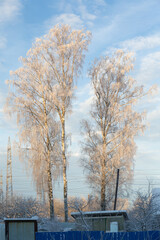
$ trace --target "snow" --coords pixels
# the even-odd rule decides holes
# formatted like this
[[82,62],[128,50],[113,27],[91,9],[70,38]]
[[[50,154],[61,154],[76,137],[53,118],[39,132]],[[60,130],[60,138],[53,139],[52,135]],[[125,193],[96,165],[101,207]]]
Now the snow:
[[[96,211],[92,212],[94,211],[88,212],[83,212],[84,215],[95,215],[100,214],[98,215],[103,215],[114,214],[112,215],[117,214],[123,213],[121,214],[127,214],[127,211],[125,210],[112,210],[110,211]],[[80,213],[78,212],[71,212],[71,215],[80,215]]]
[[34,217],[32,218],[4,218],[4,221],[34,221],[38,219],[36,216],[36,218]]

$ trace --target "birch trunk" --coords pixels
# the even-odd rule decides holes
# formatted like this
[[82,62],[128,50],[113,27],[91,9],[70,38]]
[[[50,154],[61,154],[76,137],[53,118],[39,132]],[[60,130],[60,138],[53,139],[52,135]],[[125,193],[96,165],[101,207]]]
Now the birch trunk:
[[64,113],[61,120],[62,128],[62,150],[63,166],[63,174],[64,190],[64,211],[65,215],[64,218],[65,222],[68,222],[68,199],[67,194],[68,196],[67,181],[67,175],[66,171],[67,167],[66,164],[67,166],[66,157],[65,141],[65,113]]
[[45,116],[45,128],[47,132],[46,131],[47,137],[47,146],[46,144],[48,153],[47,160],[47,168],[48,184],[48,196],[50,208],[50,219],[54,219],[54,211],[53,194],[52,178],[52,174],[51,169],[52,169],[51,164],[50,147],[49,131],[47,117],[46,103],[44,97],[43,98],[43,104]]
[[[106,120],[104,123],[103,118],[103,116],[102,118],[103,114],[101,107],[100,109],[100,119],[101,133],[103,137],[103,145],[102,152],[101,169],[101,210],[104,211],[106,210],[106,171],[105,173],[106,167],[106,138],[105,132]],[[98,97],[99,107],[100,105],[100,97]]]
[[101,182],[101,210],[104,211],[106,210],[106,170],[105,172],[106,168],[106,160],[105,162],[106,153],[105,155],[106,150],[105,152],[106,148],[106,143],[105,134],[103,130],[103,125],[101,120],[101,126],[103,137],[103,154],[102,152],[103,156],[102,163],[102,168],[101,173],[102,171]]
[[47,171],[48,177],[48,194],[50,209],[50,219],[54,219],[54,209],[53,196],[52,181],[51,165],[50,160],[50,153],[48,150],[48,161],[47,159],[48,163],[48,167]]
[[105,211],[106,209],[106,190],[105,192],[106,188],[106,182],[105,184],[106,180],[104,169],[102,170],[102,174],[101,189],[101,211]]

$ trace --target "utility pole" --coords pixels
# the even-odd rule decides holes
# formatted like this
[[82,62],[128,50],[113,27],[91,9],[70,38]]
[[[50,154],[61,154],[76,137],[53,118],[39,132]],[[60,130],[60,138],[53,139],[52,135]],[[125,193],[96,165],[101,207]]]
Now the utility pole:
[[13,198],[13,193],[12,178],[12,159],[11,150],[11,146],[10,137],[8,137],[8,141],[7,154],[7,169],[6,184],[6,201],[11,200],[12,196]]
[[117,169],[117,177],[116,186],[115,197],[114,206],[114,210],[116,210],[117,196],[118,191],[119,177],[119,169]]

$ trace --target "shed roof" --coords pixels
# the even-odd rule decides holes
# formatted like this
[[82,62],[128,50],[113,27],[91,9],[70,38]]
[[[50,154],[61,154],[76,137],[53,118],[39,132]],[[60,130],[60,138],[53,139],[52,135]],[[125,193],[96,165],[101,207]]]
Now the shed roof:
[[[126,211],[127,210],[113,210],[109,211],[98,211],[86,212],[82,212],[83,216],[86,217],[100,217],[115,216],[123,216],[126,220],[128,219],[128,215]],[[79,212],[73,212],[72,211],[71,216],[75,219],[81,216],[81,213]]]
[[35,218],[4,218],[4,221],[7,222],[37,222],[37,219]]

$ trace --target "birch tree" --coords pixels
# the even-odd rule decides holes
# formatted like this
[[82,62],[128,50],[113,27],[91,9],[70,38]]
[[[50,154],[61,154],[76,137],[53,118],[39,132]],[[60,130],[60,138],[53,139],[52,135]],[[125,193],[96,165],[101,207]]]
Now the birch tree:
[[56,121],[55,112],[48,99],[48,95],[46,86],[50,78],[47,65],[45,63],[40,57],[37,50],[37,54],[31,49],[27,54],[27,58],[21,58],[22,67],[11,73],[11,79],[8,83],[10,87],[10,92],[7,101],[7,107],[9,111],[17,114],[17,121],[19,128],[19,137],[21,149],[29,149],[27,156],[27,160],[26,167],[31,170],[38,189],[47,189],[50,208],[50,217],[54,218],[53,188],[53,176],[61,164],[60,157],[58,160],[59,138],[60,134],[58,121]]
[[132,178],[133,158],[136,148],[134,138],[139,132],[143,132],[144,128],[144,113],[140,113],[134,109],[138,100],[144,96],[145,94],[143,86],[138,86],[136,82],[129,74],[133,67],[133,58],[131,53],[126,53],[121,50],[117,50],[111,57],[107,56],[96,61],[90,71],[91,84],[94,92],[93,102],[90,113],[91,120],[84,120],[82,123],[82,131],[84,135],[84,142],[82,143],[82,147],[84,154],[84,158],[82,158],[82,163],[87,174],[90,185],[98,190],[100,195],[101,209],[105,211],[108,198],[109,202],[113,201],[113,197],[115,192],[117,168],[120,168],[120,179],[119,183],[121,186]]
[[56,25],[50,32],[42,38],[36,40],[35,49],[39,49],[41,57],[48,67],[50,77],[50,81],[48,81],[47,86],[48,95],[53,108],[55,109],[59,117],[61,125],[61,148],[63,163],[64,201],[65,221],[68,221],[67,185],[67,164],[66,151],[67,143],[65,123],[67,114],[70,112],[75,88],[75,82],[80,72],[85,57],[84,52],[87,50],[90,39],[91,33],[83,30],[72,30],[69,25]]
[[[91,33],[83,30],[72,30],[70,26],[66,25],[56,25],[49,33],[41,38],[37,38],[31,49],[27,53],[28,57],[22,60],[25,66],[12,74],[17,77],[13,82],[14,85],[18,94],[13,96],[10,98],[16,107],[14,111],[20,112],[20,115],[25,121],[21,128],[22,130],[21,136],[27,136],[26,133],[28,130],[27,126],[31,124],[30,116],[33,122],[36,122],[31,132],[31,136],[35,133],[40,135],[45,140],[45,144],[47,151],[47,159],[51,159],[51,149],[53,149],[50,139],[53,136],[57,136],[56,132],[57,127],[55,122],[52,121],[58,117],[59,117],[61,126],[61,150],[60,150],[63,161],[63,171],[64,193],[64,199],[65,221],[68,221],[67,187],[67,165],[66,152],[67,142],[65,126],[66,115],[70,112],[72,99],[74,94],[75,84],[77,78],[80,73],[85,56],[84,53],[87,50]],[[41,123],[43,131],[37,132],[37,128]],[[50,117],[54,110],[58,114],[54,117]],[[38,136],[34,139],[39,139],[36,141],[41,141]],[[26,118],[27,114],[29,114],[28,120]],[[27,129],[25,133],[23,129]],[[31,142],[33,142],[33,137]]]

